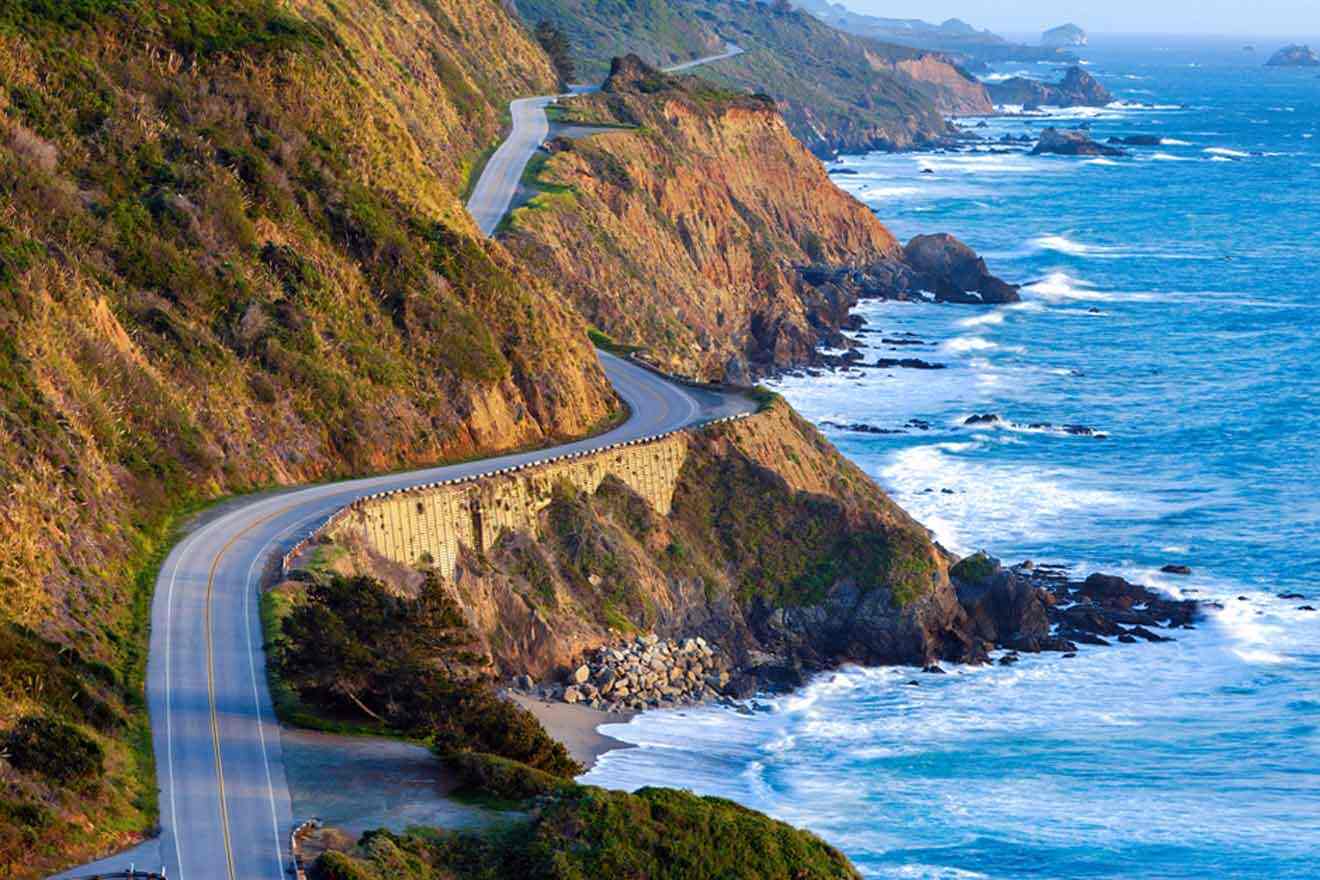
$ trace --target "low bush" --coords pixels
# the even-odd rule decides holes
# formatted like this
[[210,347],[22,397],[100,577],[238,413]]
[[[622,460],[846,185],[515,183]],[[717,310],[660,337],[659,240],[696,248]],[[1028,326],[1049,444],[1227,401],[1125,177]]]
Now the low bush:
[[20,771],[35,773],[64,785],[95,780],[102,775],[104,768],[104,754],[100,745],[73,725],[53,719],[36,716],[22,718],[5,740],[4,748],[10,764]]
[[354,854],[328,853],[317,862],[310,875],[318,880],[407,880],[436,877],[475,880],[515,877],[543,880],[716,880],[853,880],[859,876],[844,856],[815,836],[729,801],[670,789],[644,788],[635,794],[567,784],[559,789],[531,822],[486,835],[415,831],[403,836],[381,831],[367,833]]
[[442,756],[445,762],[458,776],[461,790],[510,801],[519,801],[556,792],[568,785],[563,779],[519,762],[493,755],[467,751],[449,753]]

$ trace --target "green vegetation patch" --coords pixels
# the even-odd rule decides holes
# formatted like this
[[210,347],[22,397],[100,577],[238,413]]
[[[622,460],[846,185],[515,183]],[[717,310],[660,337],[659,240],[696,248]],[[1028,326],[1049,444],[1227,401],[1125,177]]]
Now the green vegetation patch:
[[994,575],[1000,568],[999,562],[984,551],[980,551],[964,558],[950,568],[950,576],[965,583],[972,584],[978,583]]
[[308,584],[305,595],[284,609],[270,602],[265,613],[269,624],[280,614],[280,633],[273,638],[273,665],[284,689],[315,713],[346,724],[375,725],[381,731],[428,742],[441,756],[464,751],[482,752],[519,761],[548,774],[568,778],[582,771],[563,746],[548,735],[532,714],[496,694],[487,672],[487,662],[455,601],[432,573],[415,599],[397,596],[371,577],[333,577]]
[[714,457],[698,454],[688,457],[675,495],[673,516],[693,536],[712,535],[717,558],[735,575],[739,599],[745,603],[760,596],[776,606],[808,606],[820,603],[836,583],[850,579],[864,592],[886,588],[899,608],[928,591],[935,566],[919,537],[902,528],[891,528],[869,518],[852,515],[836,498],[793,491],[779,475],[737,454]]
[[3,751],[11,765],[19,771],[39,774],[61,785],[96,783],[104,771],[104,752],[97,742],[72,724],[52,718],[30,716],[21,719],[4,740]]
[[472,880],[517,877],[557,880],[851,880],[859,876],[842,854],[809,832],[800,830],[727,800],[669,789],[645,788],[633,794],[570,784],[549,797],[534,820],[491,835],[463,835],[418,831],[402,836],[383,831],[367,833],[353,854],[329,853],[316,862],[310,875],[317,880],[403,880],[438,877]]

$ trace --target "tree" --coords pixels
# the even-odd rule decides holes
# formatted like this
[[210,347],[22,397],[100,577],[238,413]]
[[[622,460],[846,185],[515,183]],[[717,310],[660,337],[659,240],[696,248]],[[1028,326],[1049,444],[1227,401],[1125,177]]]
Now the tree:
[[547,20],[541,20],[535,30],[535,37],[550,58],[562,85],[566,85],[571,82],[575,75],[575,66],[571,53],[571,48],[567,38],[558,26]]

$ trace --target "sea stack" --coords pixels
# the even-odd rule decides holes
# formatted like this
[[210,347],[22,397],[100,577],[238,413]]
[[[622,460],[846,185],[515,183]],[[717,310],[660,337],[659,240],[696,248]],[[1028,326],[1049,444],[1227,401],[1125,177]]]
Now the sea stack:
[[1043,32],[1041,39],[1041,45],[1049,47],[1071,47],[1086,46],[1088,42],[1088,35],[1082,28],[1072,23],[1068,23]]
[[1307,45],[1293,44],[1279,50],[1266,62],[1266,66],[1279,67],[1320,67],[1320,56]]

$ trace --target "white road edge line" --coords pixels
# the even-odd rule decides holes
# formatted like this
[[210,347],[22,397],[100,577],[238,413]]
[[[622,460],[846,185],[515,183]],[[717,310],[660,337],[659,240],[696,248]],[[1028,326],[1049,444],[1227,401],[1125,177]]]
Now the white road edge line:
[[177,814],[173,740],[172,735],[172,666],[171,662],[172,648],[172,626],[169,625],[172,618],[172,609],[175,584],[182,559],[187,555],[188,548],[204,529],[190,535],[179,547],[172,571],[166,601],[165,652],[164,688],[166,725],[167,766],[169,778],[169,791],[171,826],[177,866],[179,871],[178,880],[184,880],[184,874]]

